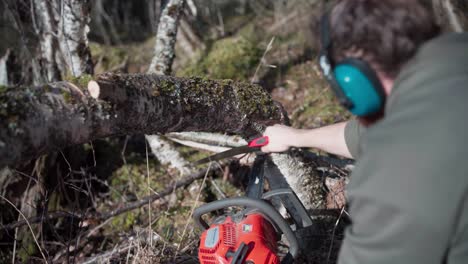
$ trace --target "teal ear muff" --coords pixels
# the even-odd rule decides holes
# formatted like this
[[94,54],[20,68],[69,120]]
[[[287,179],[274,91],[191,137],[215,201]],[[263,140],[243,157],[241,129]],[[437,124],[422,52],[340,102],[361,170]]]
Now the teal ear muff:
[[363,61],[355,59],[346,59],[335,66],[333,70],[334,79],[343,93],[352,105],[348,108],[355,116],[366,116],[378,112],[383,107],[385,100],[383,89],[378,78],[372,69]]
[[380,81],[376,74],[368,64],[362,60],[351,58],[346,59],[337,63],[333,62],[329,54],[332,46],[329,28],[329,16],[327,11],[321,19],[321,49],[319,61],[319,65],[339,100],[341,104],[355,115],[360,116],[368,116],[376,113],[382,109],[385,103],[385,93]]

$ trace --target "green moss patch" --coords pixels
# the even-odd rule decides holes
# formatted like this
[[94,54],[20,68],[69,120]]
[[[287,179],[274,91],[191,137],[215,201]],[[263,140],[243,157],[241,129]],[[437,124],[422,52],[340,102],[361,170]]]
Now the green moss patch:
[[216,79],[248,80],[253,73],[259,61],[262,54],[262,51],[255,42],[251,41],[244,37],[232,37],[219,40],[214,42],[208,53],[197,62],[178,72],[178,76],[201,76]]
[[92,79],[93,81],[93,76],[88,74],[85,74],[78,77],[70,76],[72,75],[66,76],[64,77],[64,81],[67,81],[72,83],[82,89],[86,89],[88,84]]
[[[111,196],[114,200],[131,199],[134,197],[143,197],[148,195],[150,190],[159,190],[165,187],[165,183],[169,183],[167,174],[163,168],[150,159],[149,172],[148,171],[147,166],[145,162],[137,163],[130,163],[123,166],[113,173],[111,180]],[[148,184],[148,172],[149,174],[149,187]]]

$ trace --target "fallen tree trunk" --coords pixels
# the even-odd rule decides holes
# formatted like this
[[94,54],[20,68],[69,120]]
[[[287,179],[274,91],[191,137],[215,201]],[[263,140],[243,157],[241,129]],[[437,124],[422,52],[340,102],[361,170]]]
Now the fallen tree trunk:
[[233,133],[248,137],[259,134],[266,125],[282,122],[283,116],[279,106],[273,102],[268,94],[259,86],[225,80],[214,81],[197,78],[189,79],[147,74],[137,74],[133,75],[108,73],[102,75],[95,81],[89,82],[88,87],[79,87],[69,82],[59,82],[32,88],[9,88],[0,92],[0,167],[17,165],[22,162],[35,158],[42,154],[68,146],[88,142],[95,139],[118,135],[162,133],[185,131],[200,131]]

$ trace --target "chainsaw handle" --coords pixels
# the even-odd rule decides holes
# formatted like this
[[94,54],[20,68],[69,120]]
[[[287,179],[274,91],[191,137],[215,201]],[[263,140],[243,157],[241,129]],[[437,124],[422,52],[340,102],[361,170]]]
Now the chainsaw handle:
[[248,147],[253,148],[261,147],[265,146],[269,144],[269,137],[267,136],[261,136],[263,137],[259,137],[252,140],[248,143]]
[[235,206],[249,207],[255,209],[270,220],[286,237],[289,242],[289,253],[294,259],[298,256],[299,250],[299,246],[297,238],[289,225],[273,206],[262,200],[245,197],[237,197],[233,198],[229,198],[216,201],[203,205],[194,210],[193,217],[194,220],[197,225],[204,230],[208,229],[209,225],[202,218],[202,216],[213,211]]

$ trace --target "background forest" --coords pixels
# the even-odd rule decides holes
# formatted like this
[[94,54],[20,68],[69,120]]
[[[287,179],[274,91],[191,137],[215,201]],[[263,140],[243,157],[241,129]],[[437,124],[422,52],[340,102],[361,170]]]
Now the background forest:
[[[89,83],[105,72],[104,79],[123,78],[128,73],[155,73],[187,78],[195,83],[193,89],[219,85],[245,88],[244,109],[267,112],[275,106],[271,98],[281,104],[293,127],[313,128],[351,118],[335,101],[332,93],[319,71],[315,61],[318,51],[317,22],[329,1],[311,0],[93,0],[0,0],[0,113],[1,117],[0,146],[0,263],[197,263],[197,247],[200,233],[191,220],[192,209],[198,205],[222,198],[243,195],[252,158],[248,157],[196,167],[190,163],[210,154],[243,144],[252,133],[235,135],[227,117],[218,117],[227,122],[212,130],[226,133],[163,133],[177,131],[166,128],[163,132],[151,128],[151,123],[141,126],[138,120],[124,120],[130,127],[97,139],[91,135],[85,144],[57,143],[53,135],[32,122],[26,130],[22,125],[21,115],[12,115],[13,111],[23,111],[22,106],[11,102],[20,102],[25,94],[34,94],[37,89],[49,94],[50,87],[44,84],[65,81],[81,88],[88,87],[87,95],[96,98],[105,94],[100,89],[95,97]],[[302,261],[306,263],[335,263],[343,228],[348,223],[343,191],[352,162],[318,153],[309,156],[302,153],[299,161],[284,161],[292,175],[309,175],[297,183],[287,179],[303,201],[316,223],[319,232],[309,239],[311,250]],[[425,1],[446,31],[462,31],[468,29],[468,2],[461,0]],[[22,142],[24,130],[36,137],[56,143],[39,151],[40,157],[33,156]],[[76,94],[61,91],[58,95],[64,103],[75,104]],[[153,91],[153,96],[175,89],[158,78],[159,88]],[[175,108],[159,119],[178,115],[179,110]],[[218,110],[213,111],[198,109],[207,119]],[[249,121],[264,121],[258,116],[248,115]],[[203,131],[194,119],[193,131]],[[154,136],[144,136],[150,132],[162,132]]]

